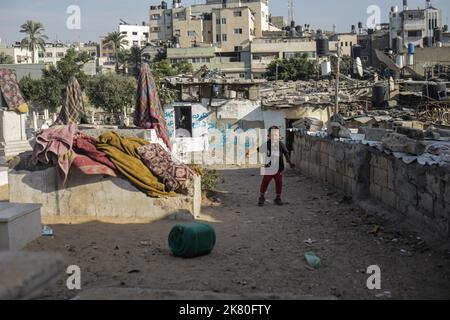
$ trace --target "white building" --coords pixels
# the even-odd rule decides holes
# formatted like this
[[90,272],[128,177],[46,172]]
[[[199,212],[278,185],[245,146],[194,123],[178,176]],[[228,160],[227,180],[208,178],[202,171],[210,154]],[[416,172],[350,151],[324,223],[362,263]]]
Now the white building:
[[432,6],[431,0],[426,0],[425,9],[412,9],[408,8],[408,0],[403,0],[403,11],[399,12],[397,5],[391,8],[390,17],[390,43],[392,48],[396,47],[396,39],[402,38],[403,44],[413,43],[417,46],[431,46],[434,42],[435,29],[440,29],[443,27],[442,22],[442,11]]
[[137,46],[142,48],[146,46],[149,41],[149,32],[150,30],[148,25],[139,25],[119,24],[119,32],[126,36],[127,44],[123,46],[125,49],[129,49],[134,46]]

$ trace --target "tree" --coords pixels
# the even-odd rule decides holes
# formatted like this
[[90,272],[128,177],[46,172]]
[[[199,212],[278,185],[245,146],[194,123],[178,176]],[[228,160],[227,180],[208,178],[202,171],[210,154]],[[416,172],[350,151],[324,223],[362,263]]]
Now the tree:
[[316,65],[314,62],[310,61],[307,55],[303,54],[302,56],[298,55],[288,59],[277,59],[271,62],[268,67],[265,76],[268,80],[281,80],[288,81],[307,80],[311,77],[316,74]]
[[88,78],[82,69],[86,56],[82,53],[78,53],[73,49],[69,49],[64,57],[58,62],[56,66],[51,65],[46,69],[44,69],[42,79],[38,80],[33,80],[27,77],[24,78],[18,83],[26,99],[36,105],[40,108],[44,108],[56,111],[59,106],[62,105],[65,94],[66,87],[70,77],[75,76],[80,84],[80,85],[83,90],[86,86]]
[[14,62],[15,62],[13,57],[4,53],[5,52],[0,52],[0,64],[14,64]]
[[[343,55],[342,57],[341,55],[340,72],[341,74],[348,75],[352,74],[353,68],[353,61],[352,57],[347,55]],[[336,74],[337,70],[337,58],[332,58],[331,62],[332,66],[333,73]]]
[[26,48],[32,52],[32,63],[35,64],[35,50],[38,48],[45,52],[45,41],[49,38],[43,34],[45,30],[42,23],[29,20],[21,26],[20,32],[28,35],[23,39],[21,41],[21,49]]
[[86,91],[90,100],[93,105],[106,111],[111,112],[117,115],[123,113],[124,108],[129,108],[134,106],[137,87],[136,80],[132,77],[125,76],[111,73],[104,74],[93,76],[88,83]]
[[126,36],[116,31],[117,32],[113,32],[109,33],[105,40],[107,42],[111,43],[114,47],[115,56],[116,64],[116,71],[118,74],[119,68],[119,59],[118,55],[121,48],[129,42],[126,40]]
[[142,61],[142,57],[143,49],[137,46],[133,46],[130,51],[129,61],[134,67],[134,74],[137,75],[139,74],[139,65],[140,65]]
[[119,65],[119,66],[122,65],[123,74],[125,74],[128,67],[128,65],[130,58],[130,50],[126,49],[120,49],[117,56],[118,57]]

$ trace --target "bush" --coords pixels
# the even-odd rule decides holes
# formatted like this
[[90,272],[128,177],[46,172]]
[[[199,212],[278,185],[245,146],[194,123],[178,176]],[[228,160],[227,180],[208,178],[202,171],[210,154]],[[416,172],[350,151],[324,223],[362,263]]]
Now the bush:
[[124,108],[134,107],[137,87],[136,78],[110,73],[107,74],[103,74],[92,77],[88,83],[86,91],[91,103],[96,107],[112,113],[119,114],[123,113]]

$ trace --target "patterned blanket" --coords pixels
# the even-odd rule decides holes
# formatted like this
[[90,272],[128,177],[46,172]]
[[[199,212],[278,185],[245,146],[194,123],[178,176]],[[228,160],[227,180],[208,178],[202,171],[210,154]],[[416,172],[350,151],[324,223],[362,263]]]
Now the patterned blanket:
[[149,144],[139,147],[137,150],[143,161],[156,177],[163,183],[164,183],[168,190],[180,192],[186,192],[187,188],[195,176],[194,171],[184,164],[176,161],[172,158],[171,154],[165,150],[160,144]]
[[58,125],[79,124],[81,115],[84,113],[84,106],[81,88],[78,82],[75,77],[71,77],[69,81],[68,85],[66,89],[66,95],[63,106],[57,119],[54,125]]
[[1,95],[6,103],[8,110],[15,111],[22,113],[28,112],[28,106],[25,101],[22,95],[17,82],[16,71],[12,69],[0,69],[0,87]]
[[142,63],[138,85],[138,91],[136,107],[134,118],[134,125],[141,128],[148,129],[156,129],[158,137],[162,139],[168,148],[171,149],[171,144],[166,122],[164,116],[164,114],[159,97],[155,81],[151,73],[149,65],[146,63]]
[[50,164],[56,166],[59,178],[65,184],[71,167],[79,168],[84,174],[91,175],[100,174],[112,176],[116,176],[115,167],[107,158],[105,154],[96,150],[93,139],[80,133],[75,123],[67,126],[56,126],[41,132],[36,138],[36,142],[34,146],[32,160],[35,165],[39,162],[45,164]]
[[138,188],[149,196],[154,197],[159,197],[176,196],[176,194],[167,190],[164,184],[160,183],[157,178],[153,175],[151,171],[143,162],[137,151],[138,148],[149,143],[145,140],[133,137],[127,137],[121,136],[115,132],[107,132],[99,137],[96,144],[98,150],[104,152],[115,166],[119,172]]

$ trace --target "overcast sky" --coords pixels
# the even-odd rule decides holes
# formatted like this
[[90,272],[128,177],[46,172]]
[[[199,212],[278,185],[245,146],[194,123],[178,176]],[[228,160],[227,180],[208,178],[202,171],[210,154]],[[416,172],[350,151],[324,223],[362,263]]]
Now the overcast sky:
[[[2,41],[10,44],[24,36],[19,33],[20,25],[29,19],[42,22],[46,30],[46,34],[51,40],[72,41],[97,41],[100,36],[117,29],[120,18],[132,24],[137,24],[148,20],[148,10],[150,5],[157,5],[161,1],[149,0],[29,0],[0,0],[0,37]],[[337,25],[338,32],[348,32],[353,24],[362,21],[365,25],[368,17],[367,8],[371,5],[378,5],[381,9],[381,21],[386,23],[389,10],[392,5],[402,6],[402,0],[302,0],[294,0],[296,24],[309,24],[315,28],[332,29],[333,24]],[[66,22],[69,16],[66,12],[69,5],[78,5],[81,10],[81,30],[69,30],[66,26]],[[272,0],[270,5],[272,14],[287,16],[287,0]],[[444,24],[449,24],[450,10],[450,0],[432,0],[433,6],[443,9]],[[409,8],[424,7],[426,0],[409,0]],[[201,0],[182,0],[183,4],[201,3]]]

